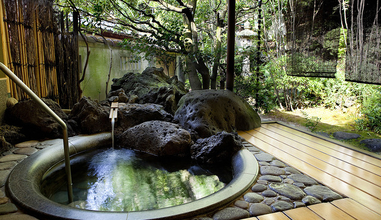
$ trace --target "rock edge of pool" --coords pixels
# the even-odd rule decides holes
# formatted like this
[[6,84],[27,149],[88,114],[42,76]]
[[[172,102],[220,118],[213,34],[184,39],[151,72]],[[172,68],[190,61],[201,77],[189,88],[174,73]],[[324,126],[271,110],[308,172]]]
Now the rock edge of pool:
[[[233,177],[232,181],[219,191],[204,198],[188,203],[176,206],[154,210],[127,212],[116,212],[94,211],[74,208],[51,201],[42,194],[40,188],[40,183],[45,173],[55,165],[64,159],[63,143],[57,143],[38,152],[32,155],[17,165],[9,175],[6,185],[6,192],[13,202],[26,213],[42,219],[89,219],[93,220],[100,219],[121,219],[125,220],[132,219],[185,219],[190,218],[217,210],[229,204],[239,197],[250,188],[258,176],[259,168],[257,161],[253,155],[248,150],[244,149],[240,150],[232,159]],[[111,146],[111,133],[101,133],[93,135],[83,135],[74,137],[69,140],[69,146],[71,155],[100,147]]]

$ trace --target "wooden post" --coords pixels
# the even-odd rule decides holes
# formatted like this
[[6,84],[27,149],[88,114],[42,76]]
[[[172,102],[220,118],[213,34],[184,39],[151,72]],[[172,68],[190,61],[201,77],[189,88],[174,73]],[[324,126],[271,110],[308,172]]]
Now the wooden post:
[[234,70],[235,40],[235,0],[228,0],[228,36],[227,41],[228,39],[227,52],[227,65],[226,88],[231,91],[233,91],[234,85]]
[[256,74],[256,89],[257,87],[255,102],[255,110],[258,111],[259,107],[259,102],[258,104],[259,97],[260,73],[260,48],[261,30],[261,17],[262,9],[261,11],[262,0],[259,0],[258,3],[258,24],[257,47],[257,55],[256,59],[257,63]]

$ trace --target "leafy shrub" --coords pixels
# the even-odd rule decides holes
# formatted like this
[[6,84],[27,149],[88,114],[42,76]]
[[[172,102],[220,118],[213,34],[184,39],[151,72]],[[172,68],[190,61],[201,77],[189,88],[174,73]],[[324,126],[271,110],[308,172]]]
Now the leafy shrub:
[[376,133],[381,133],[381,89],[379,86],[370,96],[364,99],[361,109],[361,113],[363,114],[363,118],[357,119],[356,121],[357,129],[362,130],[370,130],[375,132]]

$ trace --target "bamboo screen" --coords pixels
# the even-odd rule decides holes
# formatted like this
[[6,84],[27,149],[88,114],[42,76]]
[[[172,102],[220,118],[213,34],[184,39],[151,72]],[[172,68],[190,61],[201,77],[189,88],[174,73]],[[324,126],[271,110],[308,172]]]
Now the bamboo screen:
[[[62,13],[58,13],[53,10],[53,0],[2,0],[2,6],[3,19],[0,21],[4,30],[7,50],[5,54],[6,65],[33,91],[40,97],[49,98],[60,102],[61,107],[70,108],[78,101],[79,94],[77,85],[78,79],[78,45],[76,42],[75,32],[69,32],[69,27],[64,24]],[[12,82],[8,81],[8,86],[12,97],[21,100],[29,98],[23,91]]]
[[[8,46],[8,67],[33,91],[40,97],[49,97],[54,99],[58,98],[57,76],[56,69],[54,65],[55,61],[53,26],[52,18],[53,14],[52,7],[48,6],[52,4],[40,5],[39,1],[27,0],[4,0],[4,7],[5,11],[4,22],[6,23]],[[27,99],[27,95],[23,92],[12,82],[9,85],[11,96],[19,100]],[[44,24],[47,21],[51,21],[50,23]]]
[[288,51],[289,57],[287,61],[287,74],[294,76],[319,77],[325,77],[330,78],[335,77],[338,54],[338,49],[340,37],[340,17],[338,12],[332,9],[337,5],[337,1],[332,1],[316,0],[308,4],[304,1],[300,1],[290,0],[289,4],[290,8],[286,23],[288,33],[287,38],[289,50]]
[[348,17],[349,22],[347,51],[346,62],[346,80],[349,81],[374,84],[381,84],[381,9],[381,5],[380,1],[366,1],[352,0],[350,7],[350,13]]

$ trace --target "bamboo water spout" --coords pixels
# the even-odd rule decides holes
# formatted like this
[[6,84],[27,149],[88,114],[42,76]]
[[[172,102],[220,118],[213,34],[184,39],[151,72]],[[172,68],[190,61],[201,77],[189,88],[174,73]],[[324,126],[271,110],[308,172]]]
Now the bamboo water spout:
[[62,128],[63,132],[63,143],[64,149],[65,165],[65,169],[67,177],[67,181],[68,197],[69,203],[73,202],[73,197],[72,180],[70,162],[69,148],[68,141],[68,132],[66,123],[54,112],[28,87],[7,67],[2,63],[0,61],[0,68],[8,77],[25,91],[30,97],[31,98],[36,101],[38,105],[44,109],[47,113],[55,119],[55,121],[59,123]]
[[112,147],[114,150],[114,133],[115,121],[117,118],[118,108],[119,106],[118,102],[112,102],[110,112],[109,118],[111,119],[112,133]]

